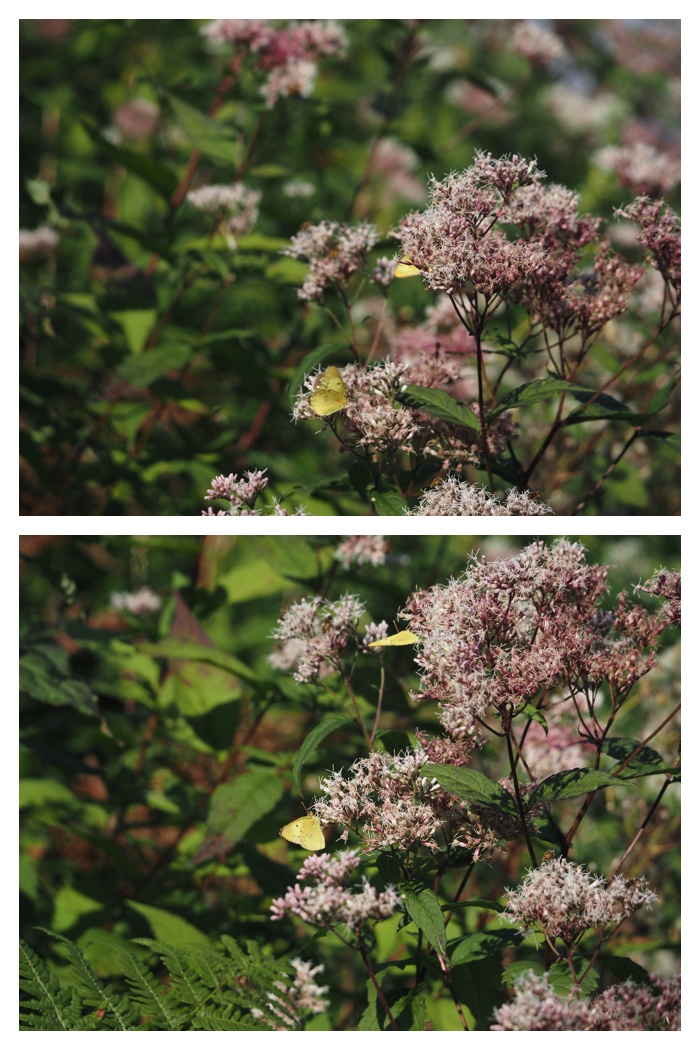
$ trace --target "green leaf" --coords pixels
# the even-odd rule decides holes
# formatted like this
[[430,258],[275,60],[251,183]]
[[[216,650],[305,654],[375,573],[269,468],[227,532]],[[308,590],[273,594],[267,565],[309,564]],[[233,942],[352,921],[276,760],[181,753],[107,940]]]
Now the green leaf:
[[653,985],[653,981],[646,969],[628,957],[615,955],[610,953],[599,953],[598,962],[612,973],[618,980],[623,981],[630,979],[640,985]]
[[522,936],[519,931],[511,929],[484,931],[468,935],[457,942],[451,954],[451,965],[455,967],[462,964],[468,963],[494,955],[500,956],[506,949],[519,946],[522,940]]
[[530,719],[538,723],[544,730],[546,735],[548,735],[548,725],[546,720],[541,711],[530,704],[527,704],[517,710],[517,714],[525,714]]
[[624,783],[620,778],[612,777],[609,773],[598,770],[590,770],[583,768],[574,768],[559,772],[548,777],[538,785],[528,800],[528,806],[532,807],[538,802],[572,798],[609,786],[618,786]]
[[397,492],[379,492],[373,489],[370,493],[370,500],[374,504],[378,514],[382,515],[401,516],[405,515],[407,508],[407,504]]
[[102,720],[96,698],[86,683],[64,674],[50,658],[49,652],[28,652],[21,657],[19,674],[20,691],[37,700],[57,707],[70,706],[84,715]]
[[154,657],[166,658],[170,660],[195,661],[211,664],[224,670],[251,684],[257,684],[259,679],[257,674],[235,656],[210,646],[195,642],[190,642],[175,638],[167,638],[157,642],[138,642],[135,646],[138,652]]
[[604,392],[599,394],[594,390],[553,376],[549,376],[523,385],[508,393],[489,414],[489,420],[507,410],[534,405],[562,394],[568,395],[584,403],[596,396],[596,401],[586,408],[575,411],[563,420],[563,426],[583,422],[587,419],[610,418],[623,419],[628,422],[642,422],[648,418],[648,414],[632,413],[625,404]]
[[201,931],[180,916],[166,910],[132,900],[126,900],[126,904],[132,909],[144,917],[149,924],[156,940],[165,942],[171,945],[189,943],[210,944],[209,938]]
[[168,344],[128,358],[121,363],[116,370],[119,377],[136,387],[148,387],[153,381],[169,371],[181,369],[192,356],[192,348],[183,343],[168,343]]
[[494,409],[489,412],[489,419],[493,418],[505,411],[515,408],[533,405],[551,398],[562,393],[572,393],[575,388],[568,381],[551,376],[524,384],[506,394]]
[[321,742],[330,734],[343,726],[352,724],[353,720],[344,715],[327,715],[311,732],[305,739],[300,747],[295,760],[292,773],[295,788],[301,795],[301,774],[303,767]]
[[444,918],[440,904],[436,895],[431,889],[411,883],[399,884],[399,892],[408,914],[433,948],[444,960],[448,961]]
[[207,156],[225,161],[235,166],[238,162],[238,146],[232,130],[224,127],[196,109],[168,92],[168,98],[176,119],[189,142],[198,150]]
[[442,390],[410,384],[397,396],[397,400],[406,405],[420,410],[454,424],[463,426],[478,431],[480,428],[478,418],[470,408],[462,404]]
[[136,355],[142,353],[149,335],[156,321],[157,313],[154,309],[140,310],[112,311],[111,316],[117,321],[124,331],[131,352]]
[[305,377],[313,372],[317,366],[328,358],[335,355],[340,351],[348,351],[348,343],[336,343],[332,342],[323,344],[306,354],[294,371],[288,387],[290,402],[293,406],[297,394],[301,388]]
[[469,802],[512,816],[517,816],[517,808],[515,800],[502,786],[475,769],[428,763],[422,767],[421,774],[426,777],[435,779],[444,789]]
[[235,845],[259,819],[267,814],[277,806],[284,793],[283,785],[280,779],[271,774],[269,769],[255,769],[238,776],[235,780],[217,787],[211,799],[207,823],[207,836],[220,836],[228,845]]
[[120,146],[116,146],[105,139],[100,130],[91,119],[86,117],[82,119],[82,124],[100,153],[115,164],[122,166],[132,173],[140,177],[165,198],[170,198],[178,187],[178,179],[175,173],[160,162],[143,153],[138,153]]
[[[644,746],[619,775],[618,779],[626,779],[638,776],[645,776],[670,773],[680,774],[680,766],[669,766],[660,754],[648,746]],[[601,750],[609,756],[618,760],[618,765],[607,771],[612,774],[623,764],[629,755],[636,751],[641,743],[631,738],[620,737],[616,738],[606,738],[601,745]]]

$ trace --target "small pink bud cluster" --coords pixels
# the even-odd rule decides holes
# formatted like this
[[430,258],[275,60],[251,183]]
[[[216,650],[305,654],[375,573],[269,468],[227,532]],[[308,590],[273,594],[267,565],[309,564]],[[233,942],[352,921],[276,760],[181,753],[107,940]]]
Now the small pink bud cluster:
[[115,592],[111,594],[110,605],[117,610],[125,610],[134,615],[138,615],[144,612],[148,613],[156,611],[161,605],[161,598],[150,588],[145,586],[134,592]]
[[629,146],[606,146],[595,154],[594,159],[598,166],[604,170],[613,171],[617,174],[622,185],[629,187],[636,196],[662,197],[680,181],[681,173],[680,161],[661,153],[648,143],[637,142]]
[[[259,470],[245,472],[245,480],[239,480],[238,475],[230,474],[228,476],[220,475],[213,479],[205,497],[206,500],[223,499],[230,503],[230,509],[214,511],[211,507],[202,512],[202,516],[260,516],[266,512],[254,508],[259,495],[269,482],[265,475],[267,468]],[[278,499],[274,498],[269,512],[275,516],[288,516],[288,512],[281,507]],[[305,509],[301,506],[296,508],[293,516],[306,516]]]
[[229,246],[235,248],[236,240],[252,230],[258,218],[261,195],[259,191],[246,188],[241,182],[233,185],[208,185],[189,191],[186,197],[190,204],[198,210],[218,216],[220,226],[229,236]]

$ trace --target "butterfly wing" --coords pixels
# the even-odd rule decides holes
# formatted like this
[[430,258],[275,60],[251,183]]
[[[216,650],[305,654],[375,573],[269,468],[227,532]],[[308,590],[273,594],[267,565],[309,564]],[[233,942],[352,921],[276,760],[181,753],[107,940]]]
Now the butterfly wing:
[[404,646],[414,644],[419,641],[418,637],[409,630],[403,630],[394,635],[369,643],[369,647],[400,646]]
[[292,843],[297,844],[310,851],[317,851],[325,848],[326,843],[320,823],[317,818],[312,815],[307,815],[296,819],[281,828],[279,834],[286,840]]
[[314,388],[309,398],[309,404],[314,413],[319,416],[330,415],[344,408],[347,403],[347,391],[341,375],[337,367],[331,366],[318,375],[314,384]]
[[397,264],[395,268],[394,275],[395,278],[406,278],[415,276],[421,273],[420,269],[414,265],[408,256],[404,256]]

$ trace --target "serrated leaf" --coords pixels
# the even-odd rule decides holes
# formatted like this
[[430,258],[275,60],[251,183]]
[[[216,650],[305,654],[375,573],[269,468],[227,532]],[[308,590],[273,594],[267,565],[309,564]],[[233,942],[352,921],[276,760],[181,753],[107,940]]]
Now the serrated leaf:
[[301,771],[309,758],[323,740],[334,731],[353,722],[353,720],[344,715],[329,715],[324,718],[311,732],[305,739],[300,747],[295,760],[292,773],[294,785],[297,791],[301,794]]
[[539,784],[528,800],[528,806],[532,807],[539,802],[573,798],[609,786],[618,786],[625,783],[622,779],[613,777],[609,773],[598,770],[590,770],[583,768],[574,768],[551,775]]
[[226,161],[235,166],[238,161],[238,147],[231,131],[180,99],[169,93],[168,98],[176,119],[189,142],[198,150],[207,156]]
[[435,893],[427,887],[419,887],[414,884],[406,883],[399,886],[400,895],[408,914],[429,943],[444,961],[448,961],[444,918],[439,901]]
[[479,431],[480,427],[478,418],[469,407],[460,403],[444,391],[412,384],[406,387],[397,398],[401,403],[446,420],[451,423]]
[[600,953],[598,957],[598,962],[609,970],[618,980],[623,981],[630,979],[637,984],[650,985],[654,984],[646,969],[628,957],[615,955],[608,953]]
[[517,807],[514,799],[502,786],[475,769],[428,763],[422,767],[421,774],[426,777],[435,779],[444,789],[469,802],[512,816],[517,816]]
[[538,723],[544,730],[546,735],[548,735],[548,725],[546,719],[541,711],[530,704],[527,704],[518,710],[517,714],[524,714],[529,718]]
[[457,942],[451,954],[451,963],[453,967],[495,955],[501,955],[507,948],[516,947],[522,942],[522,936],[519,931],[510,929],[483,931],[471,934]]
[[401,516],[405,515],[407,508],[406,501],[395,492],[379,492],[375,490],[370,494],[370,500],[374,505],[379,515]]
[[[660,754],[648,746],[644,746],[630,763],[625,766],[618,778],[627,779],[632,777],[671,773],[680,774],[680,767],[674,766],[669,766]],[[619,738],[605,738],[600,749],[609,756],[618,760],[618,765],[608,772],[614,773],[641,744],[632,738],[618,737]]]
[[242,774],[232,781],[216,788],[211,799],[207,821],[207,836],[216,836],[228,845],[235,845],[259,819],[276,807],[282,797],[284,790],[281,780],[270,773],[269,769],[256,769]]

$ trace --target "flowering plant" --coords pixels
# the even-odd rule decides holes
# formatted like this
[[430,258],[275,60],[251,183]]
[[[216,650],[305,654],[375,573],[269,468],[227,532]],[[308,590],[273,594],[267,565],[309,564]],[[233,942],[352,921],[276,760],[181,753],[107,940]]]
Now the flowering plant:
[[[679,513],[680,226],[679,21],[560,20],[553,29],[528,20],[278,20],[55,21],[21,20],[21,161],[22,509],[26,514],[255,514],[510,515]],[[254,509],[225,483],[264,473],[270,492]]]

